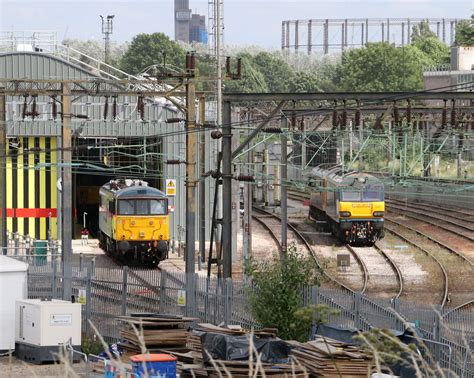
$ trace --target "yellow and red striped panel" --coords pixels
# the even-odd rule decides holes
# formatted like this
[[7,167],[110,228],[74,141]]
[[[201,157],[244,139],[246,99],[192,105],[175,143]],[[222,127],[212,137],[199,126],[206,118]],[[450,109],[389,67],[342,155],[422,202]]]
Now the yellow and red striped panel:
[[57,161],[58,154],[56,137],[26,137],[19,138],[21,146],[17,149],[7,145],[6,173],[7,215],[7,228],[9,232],[18,232],[19,234],[42,240],[47,239],[49,228],[53,238],[57,238]]

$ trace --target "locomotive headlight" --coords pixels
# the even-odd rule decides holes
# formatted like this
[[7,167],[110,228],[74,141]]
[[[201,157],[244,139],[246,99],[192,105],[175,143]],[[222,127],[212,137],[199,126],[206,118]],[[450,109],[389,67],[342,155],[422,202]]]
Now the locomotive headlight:
[[384,212],[382,211],[375,211],[377,212],[373,212],[373,216],[376,217],[382,217],[384,216]]
[[343,211],[339,212],[339,215],[342,217],[349,217],[351,216],[351,212],[347,211]]

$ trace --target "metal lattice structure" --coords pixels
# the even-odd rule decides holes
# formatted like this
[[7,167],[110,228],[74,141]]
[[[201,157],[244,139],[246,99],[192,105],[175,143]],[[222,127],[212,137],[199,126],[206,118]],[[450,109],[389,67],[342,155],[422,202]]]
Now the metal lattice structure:
[[358,18],[356,19],[325,19],[291,20],[282,21],[281,44],[282,51],[294,52],[305,51],[309,54],[316,52],[327,54],[331,52],[339,52],[349,48],[362,47],[371,42],[386,42],[393,43],[397,46],[404,46],[410,44],[411,40],[412,27],[425,22],[441,41],[449,45],[453,44],[455,37],[456,27],[460,19],[448,18],[425,19],[415,18]]

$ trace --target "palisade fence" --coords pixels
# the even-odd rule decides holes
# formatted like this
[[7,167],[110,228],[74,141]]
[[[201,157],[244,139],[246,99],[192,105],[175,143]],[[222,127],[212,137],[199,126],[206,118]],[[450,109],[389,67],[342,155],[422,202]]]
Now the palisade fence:
[[[218,279],[161,270],[148,270],[128,268],[100,268],[88,263],[87,266],[73,267],[73,295],[77,298],[86,296],[83,308],[83,329],[85,333],[93,333],[88,321],[91,320],[102,336],[109,342],[120,340],[120,329],[117,316],[135,313],[154,313],[183,315],[196,318],[198,322],[206,322],[214,324],[239,324],[246,328],[259,328],[259,324],[253,319],[249,308],[248,291],[252,289],[249,282],[227,279]],[[391,329],[403,333],[408,321],[421,334],[429,351],[442,368],[449,369],[461,376],[474,378],[474,364],[472,353],[474,346],[474,310],[470,309],[450,311],[399,300],[394,301],[370,298],[360,294],[354,294],[343,290],[315,287],[307,287],[302,290],[302,305],[323,304],[332,309],[339,310],[339,314],[330,316],[328,325],[345,330],[369,330],[373,328]],[[62,298],[62,263],[51,261],[44,265],[30,265],[28,272],[28,298]]]

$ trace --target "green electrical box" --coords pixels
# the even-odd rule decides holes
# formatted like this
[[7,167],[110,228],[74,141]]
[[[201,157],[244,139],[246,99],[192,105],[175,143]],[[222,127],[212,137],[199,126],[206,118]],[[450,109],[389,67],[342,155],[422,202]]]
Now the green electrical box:
[[35,265],[39,266],[46,265],[47,261],[47,248],[48,242],[43,240],[38,240],[34,242],[34,245]]

